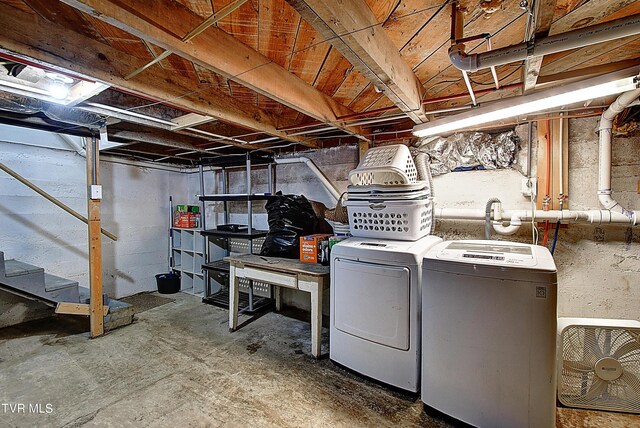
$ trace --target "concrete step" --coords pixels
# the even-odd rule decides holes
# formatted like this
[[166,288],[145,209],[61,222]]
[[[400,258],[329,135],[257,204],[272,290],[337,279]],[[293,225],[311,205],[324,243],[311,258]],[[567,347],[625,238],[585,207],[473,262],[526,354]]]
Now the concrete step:
[[[90,292],[89,288],[80,286],[79,289],[79,302],[89,304],[90,300]],[[110,299],[105,292],[104,294],[103,292],[103,304],[105,305],[109,304]]]
[[13,277],[34,274],[44,273],[44,268],[39,267],[15,260],[11,259],[4,261],[5,267],[5,277]]
[[79,302],[78,283],[64,278],[42,272],[36,272],[36,273],[0,278],[0,288],[6,288],[18,295],[26,296],[30,296],[35,299],[44,301],[48,303],[55,302],[68,302],[75,303]]
[[44,287],[45,291],[50,292],[67,288],[72,287],[78,287],[78,282],[46,273],[45,274],[45,285]]
[[[105,332],[119,327],[131,324],[135,313],[135,308],[130,304],[109,298],[105,293],[103,296],[103,304],[109,306],[109,313],[104,318],[104,324]],[[85,287],[79,287],[80,303],[84,303],[89,304],[90,298],[90,290]]]

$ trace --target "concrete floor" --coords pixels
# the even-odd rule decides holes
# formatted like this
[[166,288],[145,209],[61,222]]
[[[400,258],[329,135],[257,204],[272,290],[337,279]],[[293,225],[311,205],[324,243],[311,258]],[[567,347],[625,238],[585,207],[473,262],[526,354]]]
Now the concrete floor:
[[[0,331],[0,427],[77,427],[81,426],[120,427],[132,426],[179,427],[252,426],[269,427],[350,427],[359,426],[448,427],[446,423],[426,417],[418,399],[392,392],[354,376],[333,365],[327,358],[317,361],[310,357],[310,329],[308,323],[271,312],[246,325],[236,333],[230,334],[227,327],[227,311],[202,304],[193,296],[177,294],[174,302],[139,313],[135,324],[111,332],[103,338],[89,341],[83,321],[51,320],[24,328],[7,328]],[[558,427],[625,427],[640,426],[639,416],[558,409]],[[26,405],[25,412],[12,413],[6,403]],[[29,413],[29,405],[40,405],[39,413]]]

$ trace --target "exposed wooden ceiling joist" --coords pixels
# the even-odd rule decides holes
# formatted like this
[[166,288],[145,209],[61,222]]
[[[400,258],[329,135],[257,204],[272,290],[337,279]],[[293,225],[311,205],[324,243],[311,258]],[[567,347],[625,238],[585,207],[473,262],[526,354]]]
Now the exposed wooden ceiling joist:
[[330,123],[352,134],[360,134],[361,130],[338,121],[337,117],[353,112],[329,96],[319,91],[282,67],[217,27],[211,27],[189,42],[183,42],[180,38],[202,22],[202,18],[179,4],[171,0],[131,0],[122,5],[115,0],[61,0],[65,3],[87,14],[155,44],[203,67],[212,70],[253,90],[315,119]]
[[[168,100],[169,103],[185,110],[207,115],[254,130],[312,147],[318,147],[316,142],[299,137],[289,137],[286,133],[277,130],[278,122],[275,117],[252,106],[241,103],[231,97],[216,90],[209,85],[202,85],[188,78],[158,67],[147,71],[134,79],[127,80],[123,78],[130,69],[142,65],[143,61],[90,38],[70,31],[66,28],[43,19],[36,15],[25,13],[4,4],[0,4],[0,27],[13,29],[0,33],[0,52],[25,58],[62,71],[72,71],[85,77],[97,79],[117,88],[147,97],[153,97],[160,100]],[[249,146],[234,142],[228,143],[247,149],[263,148],[267,146],[258,144]]]
[[[204,21],[182,38],[182,41],[188,42],[203,31],[228,15],[244,4],[248,0],[234,0],[225,7],[216,13],[212,15]],[[132,72],[124,78],[128,79],[131,78],[153,65],[172,54],[172,52],[166,49],[162,54],[158,55],[155,59],[146,64],[142,67]]]
[[[531,34],[533,41],[537,37],[547,37],[552,23],[556,5],[556,0],[537,0],[535,3],[535,9],[533,12],[533,28],[530,29]],[[523,73],[524,91],[526,93],[534,89],[543,63],[543,56],[534,56],[526,59],[524,63]]]
[[299,13],[355,67],[379,90],[391,100],[416,123],[421,123],[427,120],[421,101],[423,89],[418,79],[402,57],[393,42],[378,22],[373,12],[363,0],[345,2],[337,0],[287,0]]

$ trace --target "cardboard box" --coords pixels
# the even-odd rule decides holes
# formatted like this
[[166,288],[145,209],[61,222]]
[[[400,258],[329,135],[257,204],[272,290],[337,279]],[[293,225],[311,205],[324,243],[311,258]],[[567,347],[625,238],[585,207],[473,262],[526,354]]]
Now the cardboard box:
[[201,215],[197,206],[177,205],[176,211],[174,214],[173,227],[180,228],[196,228],[200,227]]
[[[300,237],[300,261],[304,262],[315,263],[328,262],[328,239],[331,234],[314,234]],[[325,251],[323,253],[323,240],[325,243],[324,247]]]
[[173,226],[177,228],[190,228],[190,214],[186,212],[182,212],[176,211],[174,214],[174,219]]

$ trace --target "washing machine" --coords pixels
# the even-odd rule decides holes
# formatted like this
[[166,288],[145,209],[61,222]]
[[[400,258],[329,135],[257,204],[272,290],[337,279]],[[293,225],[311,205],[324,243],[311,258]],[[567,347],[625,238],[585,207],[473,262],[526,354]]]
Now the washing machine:
[[428,251],[423,261],[422,316],[422,370],[421,397],[427,411],[435,410],[450,417],[478,427],[555,427],[555,402],[556,268],[552,256],[545,247],[500,241],[450,241],[439,244]]
[[330,338],[330,359],[335,362],[365,376],[400,389],[416,393],[420,388],[420,292],[422,259],[426,251],[443,240],[433,236],[427,236],[415,241],[394,241],[352,237],[332,247],[331,262]]

